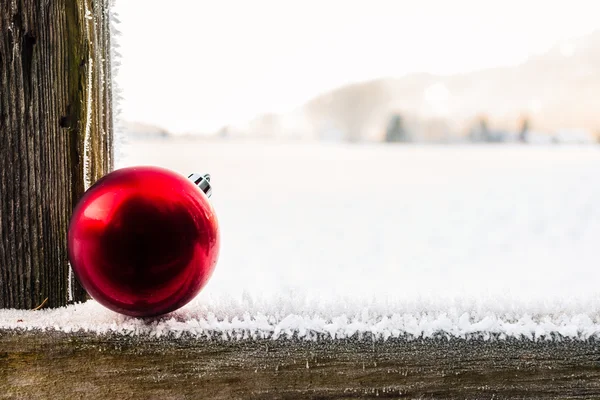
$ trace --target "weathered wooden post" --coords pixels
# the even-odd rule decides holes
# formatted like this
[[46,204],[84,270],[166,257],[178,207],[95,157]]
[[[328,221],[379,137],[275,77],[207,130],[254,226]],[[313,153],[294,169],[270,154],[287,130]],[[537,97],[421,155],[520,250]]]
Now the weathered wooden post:
[[108,0],[0,0],[0,308],[35,308],[47,299],[47,306],[54,307],[85,299],[86,294],[69,273],[66,238],[69,219],[73,208],[87,186],[112,168],[112,128],[110,46]]

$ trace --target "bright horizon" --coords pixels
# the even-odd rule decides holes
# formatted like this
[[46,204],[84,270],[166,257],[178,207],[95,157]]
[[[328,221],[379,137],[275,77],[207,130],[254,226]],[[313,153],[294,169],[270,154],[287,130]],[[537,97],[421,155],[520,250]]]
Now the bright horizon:
[[443,1],[291,1],[287,2],[263,0],[253,2],[173,0],[168,6],[153,0],[117,0],[115,8],[121,22],[117,27],[122,33],[116,38],[121,56],[117,80],[123,98],[120,105],[122,119],[158,125],[174,133],[212,133],[227,124],[242,123],[261,113],[290,111],[319,94],[349,83],[421,72],[444,75],[467,72],[487,68],[516,65],[559,44],[568,53],[571,39],[591,33],[600,27],[597,17],[600,7],[592,1],[575,0],[565,3],[542,1],[505,1],[482,5],[480,1],[459,0],[448,4]]

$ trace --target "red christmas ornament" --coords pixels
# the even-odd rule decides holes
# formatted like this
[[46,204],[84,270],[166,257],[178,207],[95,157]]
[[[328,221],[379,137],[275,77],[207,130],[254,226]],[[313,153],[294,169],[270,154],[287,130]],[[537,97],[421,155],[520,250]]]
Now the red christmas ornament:
[[108,308],[120,313],[137,317],[156,316],[176,310],[192,300],[207,282],[216,264],[220,245],[218,223],[213,209],[208,200],[211,192],[209,175],[192,174],[188,179],[174,172],[156,167],[133,167],[114,171],[101,179],[86,192],[74,211],[70,224],[68,236],[69,256],[73,270],[82,285],[93,298]]

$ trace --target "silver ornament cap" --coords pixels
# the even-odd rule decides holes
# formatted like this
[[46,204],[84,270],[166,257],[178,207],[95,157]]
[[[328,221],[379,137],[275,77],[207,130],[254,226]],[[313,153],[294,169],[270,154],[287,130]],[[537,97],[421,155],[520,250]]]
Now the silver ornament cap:
[[189,181],[190,180],[204,192],[209,199],[212,193],[212,188],[210,182],[210,174],[205,174],[193,173],[188,176]]

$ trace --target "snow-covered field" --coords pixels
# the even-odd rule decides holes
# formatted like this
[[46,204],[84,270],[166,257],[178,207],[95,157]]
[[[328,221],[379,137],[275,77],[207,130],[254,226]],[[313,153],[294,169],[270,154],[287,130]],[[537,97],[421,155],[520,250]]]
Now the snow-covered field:
[[210,172],[213,184],[213,200],[222,228],[221,259],[211,281],[198,298],[181,310],[160,319],[145,322],[117,315],[92,302],[63,309],[39,312],[0,311],[0,327],[29,327],[160,334],[188,332],[194,335],[216,334],[230,337],[298,335],[302,337],[346,337],[358,333],[373,333],[382,338],[405,335],[430,336],[440,331],[461,337],[484,331],[483,336],[516,336],[539,337],[553,332],[565,336],[583,338],[600,334],[600,147],[457,146],[361,146],[219,142],[175,140],[131,143],[122,150],[121,166],[140,164],[161,165],[183,173]]

